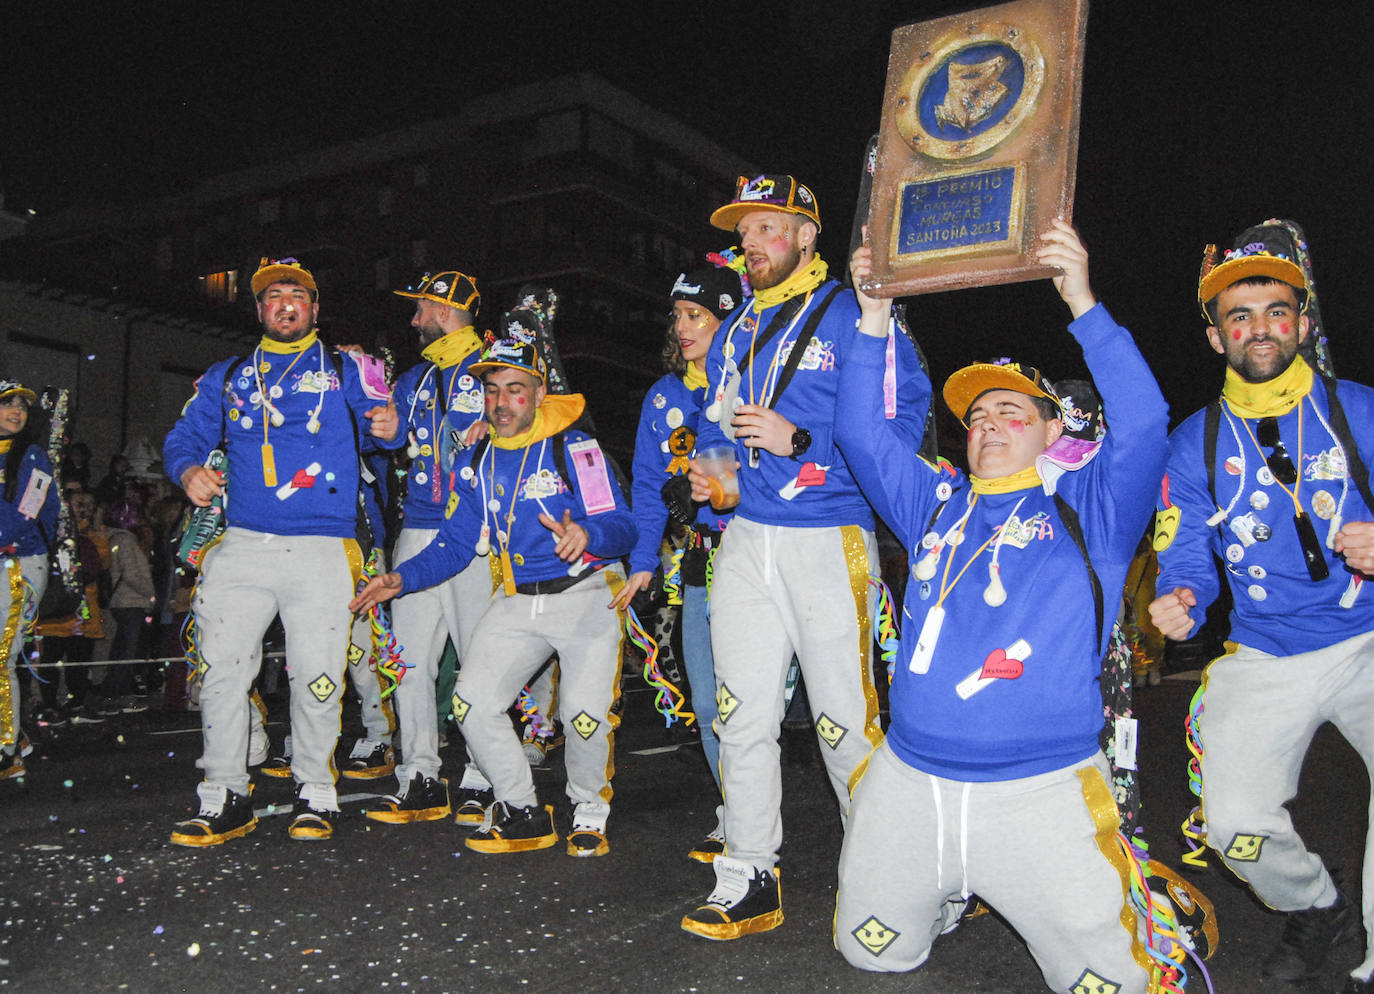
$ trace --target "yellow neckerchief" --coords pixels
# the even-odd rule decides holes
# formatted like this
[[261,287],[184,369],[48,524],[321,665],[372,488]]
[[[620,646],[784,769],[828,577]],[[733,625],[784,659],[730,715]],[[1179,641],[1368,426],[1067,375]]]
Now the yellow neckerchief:
[[818,255],[810,264],[795,271],[779,284],[767,289],[756,290],[753,300],[753,314],[761,314],[764,310],[778,305],[796,295],[810,291],[824,282],[828,272],[828,266]]
[[442,369],[447,369],[459,363],[467,356],[481,347],[482,343],[472,327],[468,326],[446,334],[424,348],[421,353],[422,357]]
[[259,346],[262,351],[280,354],[290,354],[303,352],[316,343],[318,329],[312,328],[308,335],[297,341],[288,343],[281,342],[264,335]]
[[527,431],[512,437],[501,437],[489,428],[489,437],[493,446],[502,449],[517,449],[534,443],[562,431],[574,423],[585,408],[585,398],[579,394],[548,394],[536,410],[533,422]]
[[8,437],[0,440],[0,455],[8,454],[11,449],[13,442],[13,437]]
[[1297,355],[1288,368],[1273,379],[1260,383],[1250,383],[1228,365],[1222,395],[1231,411],[1241,418],[1250,419],[1284,415],[1295,407],[1310,393],[1314,380],[1313,371],[1301,355]]
[[697,368],[694,364],[689,363],[685,372],[681,377],[685,385],[689,391],[695,391],[709,386],[709,380],[705,373]]
[[1000,478],[981,478],[970,474],[969,478],[971,483],[973,492],[977,494],[1003,494],[1043,484],[1036,467],[1032,466],[1015,473]]

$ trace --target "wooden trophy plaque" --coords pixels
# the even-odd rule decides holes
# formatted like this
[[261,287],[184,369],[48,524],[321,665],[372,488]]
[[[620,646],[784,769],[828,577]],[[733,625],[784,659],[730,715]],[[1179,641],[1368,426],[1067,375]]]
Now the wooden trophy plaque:
[[893,297],[957,288],[1030,280],[1054,275],[1058,270],[1036,264],[1034,252],[1039,236],[1056,216],[1072,221],[1087,0],[1017,0],[1009,3],[903,27],[893,31],[868,220],[874,274],[861,286],[870,295]]

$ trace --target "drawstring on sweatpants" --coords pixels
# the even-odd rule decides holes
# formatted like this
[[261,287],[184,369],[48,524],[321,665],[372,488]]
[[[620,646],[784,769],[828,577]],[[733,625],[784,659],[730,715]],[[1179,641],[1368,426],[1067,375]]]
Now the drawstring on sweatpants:
[[[971,786],[968,782],[962,784],[959,823],[959,841],[961,877],[960,886],[960,897],[966,901],[971,895],[968,883],[968,810]],[[943,890],[943,862],[945,838],[943,802],[939,782],[933,775],[928,775],[932,789],[935,811],[937,834],[937,889]]]

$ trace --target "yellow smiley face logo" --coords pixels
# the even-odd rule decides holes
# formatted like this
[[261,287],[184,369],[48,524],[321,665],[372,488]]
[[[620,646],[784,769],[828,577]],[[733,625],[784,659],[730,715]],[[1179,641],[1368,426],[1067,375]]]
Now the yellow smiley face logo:
[[363,658],[365,654],[364,650],[360,647],[351,643],[348,650],[348,660],[351,665],[357,665]]
[[875,956],[881,955],[896,939],[900,933],[889,928],[874,916],[871,916],[851,932],[851,933],[860,944]]
[[1237,833],[1228,846],[1224,854],[1227,859],[1244,862],[1255,862],[1259,860],[1263,844],[1268,836]]
[[320,703],[326,701],[337,688],[337,684],[326,674],[322,673],[307,686]]
[[1070,990],[1070,994],[1117,994],[1121,989],[1121,985],[1100,977],[1090,970],[1085,970],[1076,983]]
[[571,724],[573,728],[584,740],[589,739],[599,726],[599,722],[584,711],[574,717]]
[[470,704],[454,693],[452,700],[452,708],[455,718],[460,724],[464,721],[468,714],[470,709]]
[[718,691],[716,700],[719,718],[723,723],[727,722],[739,706],[740,702],[729,689],[726,685],[722,684]]
[[835,722],[823,713],[817,720],[815,726],[819,736],[832,750],[836,749],[847,733],[847,729]]

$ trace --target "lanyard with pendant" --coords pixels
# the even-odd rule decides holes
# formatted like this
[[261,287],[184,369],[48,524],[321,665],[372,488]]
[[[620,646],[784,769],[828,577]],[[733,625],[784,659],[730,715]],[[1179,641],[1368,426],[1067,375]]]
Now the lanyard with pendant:
[[[297,353],[273,385],[269,389],[264,382],[262,374],[271,370],[260,345],[255,352],[254,371],[258,397],[249,399],[260,401],[264,410],[263,425],[264,439],[260,449],[264,484],[268,489],[277,486],[277,479],[273,447],[269,439],[269,424],[280,428],[285,422],[285,417],[273,402],[283,392],[280,385],[300,358],[305,354],[304,350]],[[320,425],[319,416],[322,409],[325,384],[323,346],[317,340],[316,344],[320,351],[320,395],[307,427],[312,433],[317,433]]]

